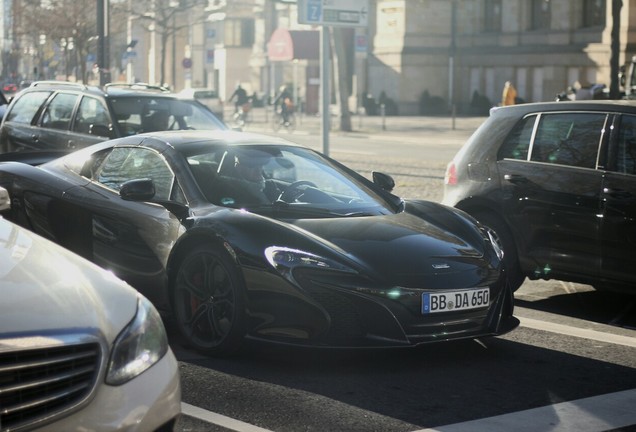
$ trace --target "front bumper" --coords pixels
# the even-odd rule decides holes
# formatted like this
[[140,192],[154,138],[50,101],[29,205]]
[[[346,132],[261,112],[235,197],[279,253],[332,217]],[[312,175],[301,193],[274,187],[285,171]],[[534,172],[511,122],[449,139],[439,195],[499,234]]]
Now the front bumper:
[[288,284],[287,289],[279,282],[277,291],[267,290],[251,291],[250,296],[250,310],[252,319],[250,337],[275,342],[305,346],[369,348],[376,347],[405,347],[428,343],[500,335],[508,332],[519,326],[519,321],[513,316],[514,300],[511,290],[497,285],[491,286],[491,301],[487,308],[427,314],[421,314],[421,289],[401,289],[373,286],[354,277],[349,281],[342,275],[328,278],[308,274],[298,280],[301,289]]
[[170,349],[160,361],[134,379],[120,386],[112,386],[101,383],[98,387],[94,397],[88,405],[68,416],[48,424],[37,430],[42,431],[63,431],[84,430],[98,432],[111,432],[116,431],[141,432],[171,429],[170,425],[174,423],[181,413],[181,387],[178,372],[178,363],[173,353]]

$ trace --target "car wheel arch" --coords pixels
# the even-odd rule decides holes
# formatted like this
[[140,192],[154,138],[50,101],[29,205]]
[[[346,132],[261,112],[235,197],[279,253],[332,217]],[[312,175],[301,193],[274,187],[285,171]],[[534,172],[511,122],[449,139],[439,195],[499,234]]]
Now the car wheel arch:
[[[181,263],[191,250],[202,245],[209,245],[213,247],[218,247],[227,250],[224,246],[226,242],[224,238],[217,234],[200,230],[196,230],[189,233],[179,239],[173,248],[168,260],[167,271],[171,285]],[[236,255],[228,251],[228,254],[231,258],[236,266],[239,264]]]
[[466,202],[458,203],[457,208],[464,211],[488,227],[494,230],[502,243],[501,245],[504,250],[504,255],[507,251],[509,257],[507,263],[509,279],[512,286],[513,291],[517,290],[525,278],[519,258],[519,243],[510,227],[508,223],[501,213],[497,211],[495,205],[488,205],[484,202],[478,201]]

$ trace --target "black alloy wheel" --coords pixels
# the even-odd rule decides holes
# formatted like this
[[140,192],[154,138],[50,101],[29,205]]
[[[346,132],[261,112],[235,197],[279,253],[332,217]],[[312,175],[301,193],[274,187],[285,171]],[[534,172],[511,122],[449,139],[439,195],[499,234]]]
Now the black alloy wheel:
[[244,338],[246,321],[244,290],[242,282],[232,262],[226,253],[218,248],[204,245],[197,247],[186,255],[179,265],[172,292],[173,309],[178,330],[184,339],[185,344],[207,355],[226,355],[234,353],[239,349]]

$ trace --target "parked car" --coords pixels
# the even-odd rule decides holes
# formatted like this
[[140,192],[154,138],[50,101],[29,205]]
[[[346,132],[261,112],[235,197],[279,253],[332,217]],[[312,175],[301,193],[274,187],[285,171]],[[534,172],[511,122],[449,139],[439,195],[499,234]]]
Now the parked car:
[[[0,306],[0,424],[3,431],[41,430],[54,431],[90,430],[95,431],[129,430],[134,431],[172,431],[181,411],[180,404],[181,390],[177,362],[169,346],[161,319],[157,311],[147,299],[108,272],[53,243],[0,217],[0,286],[2,290]],[[10,206],[7,191],[0,187],[0,211],[7,211]]]
[[579,101],[539,103],[492,109],[490,116],[478,129],[449,164],[446,173],[443,203],[464,210],[497,233],[504,252],[508,278],[515,290],[526,279],[556,279],[592,285],[596,288],[635,292],[636,275],[632,270],[636,262],[633,248],[636,243],[636,156],[636,103],[628,101]]
[[7,83],[3,86],[2,90],[3,92],[12,94],[17,92],[18,90],[18,86],[14,83]]
[[0,120],[1,122],[3,118],[9,103],[8,99],[6,98],[4,94],[0,91]]
[[373,182],[322,154],[276,137],[230,131],[183,131],[138,135],[105,142],[35,167],[17,162],[0,163],[0,184],[8,188],[14,206],[7,217],[99,264],[130,283],[166,312],[171,312],[185,344],[210,355],[225,354],[238,350],[245,337],[278,343],[311,346],[355,347],[410,346],[430,342],[498,335],[516,328],[512,293],[500,283],[500,255],[489,233],[463,212],[431,202],[402,200],[389,192],[394,183],[388,174],[375,173]]
[[52,150],[65,153],[112,138],[122,137],[145,132],[160,130],[204,129],[209,130],[228,129],[226,125],[198,102],[181,98],[161,87],[138,84],[107,84],[103,89],[78,83],[39,81],[19,93],[9,106],[5,117],[0,126],[0,153],[24,151]]
[[220,99],[216,90],[205,88],[187,88],[178,93],[182,97],[195,99],[197,100],[206,106],[213,112],[215,116],[224,121],[224,105],[223,100]]

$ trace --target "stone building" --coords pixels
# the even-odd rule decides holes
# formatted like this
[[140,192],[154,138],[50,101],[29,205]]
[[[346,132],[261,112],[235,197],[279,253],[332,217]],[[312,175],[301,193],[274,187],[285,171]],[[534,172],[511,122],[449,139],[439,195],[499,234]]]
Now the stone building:
[[[368,90],[375,96],[384,90],[388,96],[398,101],[402,113],[416,113],[423,91],[438,97],[450,105],[455,104],[460,111],[468,111],[475,91],[488,98],[494,106],[500,102],[504,83],[509,80],[516,86],[519,97],[528,102],[553,100],[556,94],[577,82],[584,86],[594,83],[610,85],[610,52],[612,23],[612,0],[377,0],[376,16],[368,67]],[[624,64],[634,51],[635,1],[624,0],[621,11],[619,64]]]

